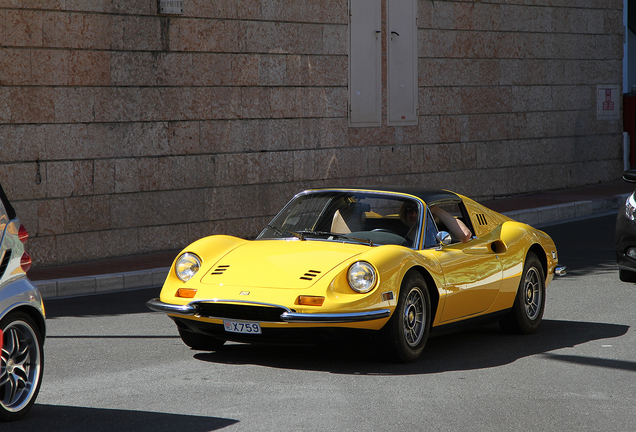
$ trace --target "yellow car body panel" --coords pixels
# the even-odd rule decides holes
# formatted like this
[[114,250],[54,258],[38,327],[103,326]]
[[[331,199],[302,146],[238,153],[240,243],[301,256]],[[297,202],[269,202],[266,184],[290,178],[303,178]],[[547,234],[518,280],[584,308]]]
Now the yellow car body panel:
[[[209,255],[210,248],[216,248],[218,243],[230,246],[224,255],[205,260],[200,273],[204,276],[184,283],[176,276],[173,265],[161,292],[160,300],[167,303],[185,305],[191,302],[208,300],[245,301],[288,306],[300,313],[324,313],[373,310],[384,308],[395,309],[401,281],[407,269],[414,266],[439,267],[436,262],[426,256],[398,246],[382,246],[371,249],[367,246],[341,243],[335,245],[327,242],[291,240],[264,240],[250,241],[224,236],[213,236],[197,241],[182,251],[204,256]],[[346,276],[347,269],[363,252],[365,261],[373,262],[379,274],[377,288],[366,294],[355,293],[349,286]],[[345,327],[369,329],[380,329],[388,318],[378,321],[342,324],[330,322],[329,327]],[[325,296],[322,307],[298,305],[298,295],[315,296]],[[272,323],[262,322],[263,327],[315,327],[324,325],[304,323]],[[177,291],[181,288],[197,289],[196,295],[192,298],[177,297]],[[319,277],[310,281],[299,279],[309,270],[322,269]],[[267,266],[254,266],[254,256],[261,256],[267,252]],[[223,274],[213,275],[215,269],[227,262],[231,263],[229,269]],[[393,300],[382,301],[381,295],[388,292],[393,294]],[[221,323],[219,319],[197,318],[208,322]],[[257,270],[261,278],[260,287],[254,274]],[[240,269],[234,277],[229,273],[235,268]],[[307,256],[311,258],[311,268],[307,268]],[[438,267],[437,278],[441,278],[441,271]],[[281,281],[276,287],[275,280]],[[290,257],[289,250],[294,252]]]
[[[536,254],[544,269],[546,288],[552,280],[558,263],[555,244],[547,234],[491,210],[466,197],[446,191],[433,191],[429,202],[417,194],[406,191],[391,192],[382,190],[380,198],[407,200],[416,205],[422,215],[411,247],[405,244],[376,244],[373,240],[406,239],[385,228],[337,234],[325,232],[316,237],[320,223],[328,223],[334,201],[325,200],[314,207],[328,218],[312,222],[312,232],[295,232],[286,227],[289,222],[301,219],[305,213],[286,208],[281,211],[285,222],[271,227],[270,237],[248,240],[222,235],[215,235],[198,240],[184,249],[173,263],[159,298],[149,302],[149,307],[166,313],[181,323],[197,322],[222,326],[226,317],[202,314],[197,305],[240,307],[246,306],[269,310],[279,308],[294,319],[262,320],[258,323],[262,329],[282,329],[343,328],[380,330],[388,323],[398,306],[401,287],[410,272],[418,272],[425,280],[431,301],[430,327],[434,328],[510,310],[518,293],[526,259],[530,251]],[[427,206],[443,204],[445,200],[463,204],[465,221],[472,230],[473,237],[466,242],[424,247]],[[404,220],[395,209],[384,208],[370,209],[358,206],[362,200],[338,200],[342,206],[358,205],[356,226],[387,224],[397,226]],[[374,286],[367,292],[356,292],[349,283],[348,271],[355,262],[370,263],[376,276]],[[193,254],[200,259],[200,267],[194,276],[185,282],[177,276],[176,265],[179,257],[186,253]],[[301,303],[301,296],[323,299],[320,305]],[[353,190],[361,195],[376,193],[371,187]],[[336,212],[341,226],[345,213]],[[178,293],[180,289],[188,289],[189,297]]]

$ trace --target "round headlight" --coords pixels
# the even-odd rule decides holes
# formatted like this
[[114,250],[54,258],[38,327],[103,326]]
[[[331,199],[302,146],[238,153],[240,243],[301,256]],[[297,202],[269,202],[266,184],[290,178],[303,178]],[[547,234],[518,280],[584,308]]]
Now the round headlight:
[[198,256],[194,254],[190,253],[185,253],[179,257],[175,265],[175,272],[179,279],[185,282],[192,278],[199,270],[201,266],[201,262]]
[[626,201],[625,207],[626,217],[630,220],[635,221],[636,205],[635,192],[630,195]]
[[356,262],[348,269],[348,280],[349,284],[353,290],[359,293],[366,293],[370,291],[374,288],[377,279],[375,270],[372,265],[366,262]]

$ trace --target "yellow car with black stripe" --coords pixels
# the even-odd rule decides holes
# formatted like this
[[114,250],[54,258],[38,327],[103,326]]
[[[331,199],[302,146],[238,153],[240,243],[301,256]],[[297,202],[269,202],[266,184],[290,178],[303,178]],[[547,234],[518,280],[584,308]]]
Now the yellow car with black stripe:
[[420,356],[430,333],[495,320],[507,332],[530,333],[535,331],[542,319],[545,303],[545,290],[556,274],[565,274],[566,267],[559,265],[555,244],[547,234],[495,212],[466,197],[449,191],[409,187],[369,187],[311,189],[297,194],[253,241],[221,235],[206,237],[189,245],[176,257],[159,297],[146,303],[150,309],[166,313],[173,319],[185,344],[197,350],[218,350],[227,340],[256,343],[310,343],[355,331],[370,332],[381,342],[382,349],[398,361],[414,361]]

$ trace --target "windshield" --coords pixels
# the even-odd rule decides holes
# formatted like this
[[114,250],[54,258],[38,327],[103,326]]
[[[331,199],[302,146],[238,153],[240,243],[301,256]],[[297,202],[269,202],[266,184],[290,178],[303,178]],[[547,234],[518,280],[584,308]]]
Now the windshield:
[[335,191],[302,193],[293,199],[287,205],[261,233],[257,238],[265,239],[297,237],[302,240],[313,239],[353,242],[371,245],[393,244],[417,248],[421,223],[422,205],[414,199],[381,193],[359,193]]

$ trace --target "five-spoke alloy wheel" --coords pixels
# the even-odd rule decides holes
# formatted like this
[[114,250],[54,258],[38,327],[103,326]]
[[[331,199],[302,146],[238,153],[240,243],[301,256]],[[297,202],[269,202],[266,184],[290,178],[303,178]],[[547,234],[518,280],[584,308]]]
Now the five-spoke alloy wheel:
[[3,338],[0,366],[0,420],[15,420],[28,411],[34,403],[40,388],[43,369],[43,341],[38,328],[29,316],[21,312],[15,312],[8,315],[0,322]]
[[532,252],[528,252],[524,266],[524,269],[515,300],[511,311],[499,321],[500,327],[506,332],[528,334],[533,333],[538,327],[542,319],[545,305],[545,279],[543,267],[536,255]]
[[401,285],[397,307],[390,319],[382,330],[383,336],[392,358],[404,362],[410,362],[416,360],[421,354],[427,341],[430,328],[430,319],[431,311],[430,298],[426,283],[421,274],[415,271],[407,273]]

